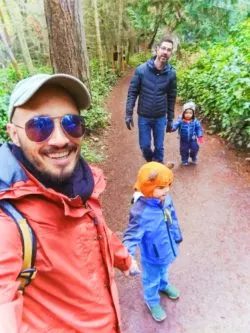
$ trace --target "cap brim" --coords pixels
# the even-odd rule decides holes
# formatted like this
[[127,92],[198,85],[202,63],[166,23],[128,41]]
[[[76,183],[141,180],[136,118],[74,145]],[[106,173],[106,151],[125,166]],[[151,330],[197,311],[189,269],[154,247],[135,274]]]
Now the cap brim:
[[46,84],[54,84],[60,86],[66,90],[72,97],[76,104],[79,110],[84,109],[89,109],[91,102],[91,98],[88,90],[86,86],[78,79],[70,75],[66,74],[55,74],[51,75],[45,74],[40,74],[30,78],[32,85],[30,85],[28,89],[24,89],[13,104],[12,106],[12,110],[9,110],[9,115],[11,120],[11,118],[15,107],[21,106],[28,102],[32,97],[40,88]]
[[91,102],[91,98],[88,90],[86,86],[78,79],[69,75],[65,74],[54,74],[45,82],[44,83],[56,84],[61,86],[67,91],[68,91],[73,98],[77,105],[79,109],[88,109],[90,106]]

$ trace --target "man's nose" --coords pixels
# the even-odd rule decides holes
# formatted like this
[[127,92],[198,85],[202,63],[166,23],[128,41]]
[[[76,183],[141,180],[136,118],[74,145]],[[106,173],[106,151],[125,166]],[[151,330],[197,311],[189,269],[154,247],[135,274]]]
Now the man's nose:
[[54,122],[54,128],[53,132],[50,137],[48,141],[48,144],[51,145],[62,147],[66,145],[66,144],[70,142],[70,140],[66,134],[65,133],[62,127],[59,119],[55,119]]

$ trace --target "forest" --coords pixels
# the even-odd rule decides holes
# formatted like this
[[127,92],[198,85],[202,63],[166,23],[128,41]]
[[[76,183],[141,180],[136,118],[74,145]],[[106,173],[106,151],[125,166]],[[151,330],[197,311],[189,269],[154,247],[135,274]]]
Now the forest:
[[[181,100],[193,99],[199,106],[199,116],[205,120],[211,133],[217,133],[233,147],[245,151],[250,148],[250,56],[249,52],[250,38],[250,5],[249,0],[110,0],[0,0],[0,141],[8,140],[5,130],[7,120],[6,113],[10,94],[14,86],[20,79],[36,73],[64,72],[75,75],[85,83],[91,91],[92,103],[91,110],[83,111],[89,135],[109,124],[109,114],[105,111],[104,100],[116,81],[127,69],[135,67],[152,56],[158,41],[164,36],[169,36],[174,40],[175,51],[171,61],[177,72],[178,84],[178,95]],[[86,155],[92,158],[86,144],[82,147]]]

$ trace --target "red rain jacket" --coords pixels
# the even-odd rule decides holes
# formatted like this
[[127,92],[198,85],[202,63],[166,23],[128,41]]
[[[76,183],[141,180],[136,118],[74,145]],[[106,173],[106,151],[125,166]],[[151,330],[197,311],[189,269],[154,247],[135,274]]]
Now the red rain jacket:
[[[16,207],[29,222],[37,237],[37,253],[35,265],[38,271],[36,277],[26,289],[24,295],[19,294],[18,289],[19,283],[16,279],[22,268],[22,246],[20,237],[17,227],[13,221],[0,210],[0,333],[114,333],[119,332],[119,305],[117,289],[114,279],[114,266],[124,271],[130,268],[131,260],[126,249],[121,243],[117,236],[113,234],[104,221],[98,197],[105,187],[104,179],[101,171],[96,168],[91,168],[94,176],[95,187],[91,197],[88,201],[88,207],[84,207],[79,197],[72,199],[51,189],[46,188],[31,175],[22,169],[4,144],[0,149],[0,158],[13,159],[15,165],[2,173],[0,169],[0,199],[12,199]],[[92,217],[93,213],[97,216],[99,223],[95,225]]]

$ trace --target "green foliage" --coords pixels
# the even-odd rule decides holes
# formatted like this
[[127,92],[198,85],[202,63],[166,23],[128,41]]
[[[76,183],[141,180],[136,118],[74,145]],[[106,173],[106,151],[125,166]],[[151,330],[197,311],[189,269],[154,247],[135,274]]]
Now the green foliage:
[[97,105],[94,104],[92,108],[91,109],[82,111],[82,115],[84,116],[86,126],[88,133],[91,132],[95,131],[99,128],[103,128],[106,127],[109,121],[109,116],[106,112],[103,106]]
[[200,105],[202,114],[209,120],[211,128],[239,148],[250,148],[250,84],[249,71],[250,73],[250,57],[247,47],[250,41],[250,18],[238,26],[234,28],[231,36],[223,43],[211,44],[211,48],[188,68],[178,70],[178,81],[179,79],[178,93],[184,100],[193,99]]
[[156,39],[168,31],[168,33],[175,32],[181,37],[181,40],[190,43],[199,43],[199,45],[204,45],[209,41],[217,41],[227,38],[231,26],[245,19],[249,13],[250,8],[249,1],[245,0],[237,1],[219,0],[192,0],[188,1],[184,0],[148,0],[132,1],[128,2],[126,10],[128,18],[136,32],[138,39],[150,42],[152,38]]
[[87,162],[92,163],[97,163],[103,161],[104,157],[103,154],[95,152],[93,149],[90,149],[90,145],[87,143],[83,143],[82,147],[81,148],[81,154]]
[[135,29],[143,31],[150,31],[152,32],[154,28],[154,24],[155,16],[150,10],[150,6],[152,6],[152,1],[150,0],[140,0],[142,1],[137,1],[128,5],[127,10],[127,12],[128,16],[133,24]]
[[[7,113],[8,106],[9,100],[10,95],[14,87],[19,80],[19,79],[13,67],[7,67],[9,68],[4,68],[0,69],[0,141],[4,141],[8,140],[8,137],[6,133]],[[47,73],[51,72],[51,68],[45,66],[43,67],[39,67],[38,72],[41,73]],[[26,68],[21,66],[20,67],[20,71],[23,78],[27,77],[29,74]]]
[[99,63],[97,59],[92,60],[90,65],[91,71],[91,80],[92,108],[89,110],[84,110],[82,113],[85,119],[87,129],[90,131],[93,131],[103,127],[107,126],[109,120],[109,116],[106,112],[103,103],[105,98],[109,92],[116,81],[117,80],[117,76],[110,68],[106,68],[104,75],[101,75],[99,69]]
[[[5,141],[9,138],[8,137],[6,131],[7,115],[6,110],[6,106],[8,103],[9,97],[7,94],[3,94],[3,95],[0,95],[0,142]],[[0,93],[1,94],[1,91]]]
[[137,53],[130,57],[129,60],[129,65],[133,67],[135,67],[145,62],[152,57],[152,53],[149,51],[147,52],[143,52]]
[[248,15],[250,8],[249,1],[244,0],[240,1],[216,0],[203,0],[199,1],[183,1],[183,16],[185,19],[180,21],[180,23],[177,28],[177,32],[182,36],[182,40],[189,43],[199,43],[199,45],[205,47],[208,41],[213,42],[226,40],[229,34],[231,26],[235,25],[244,20]]
[[[7,116],[7,112],[10,93],[18,80],[16,73],[12,67],[10,67],[6,69],[0,69],[0,141],[4,141],[8,140],[8,137],[6,132]],[[27,76],[27,72],[23,71],[22,74]]]

